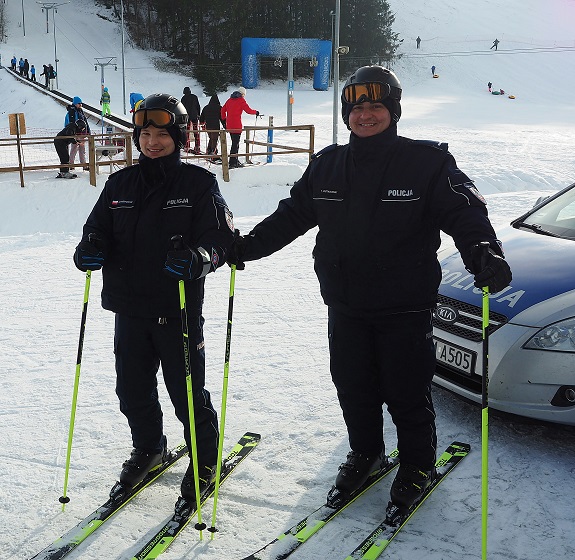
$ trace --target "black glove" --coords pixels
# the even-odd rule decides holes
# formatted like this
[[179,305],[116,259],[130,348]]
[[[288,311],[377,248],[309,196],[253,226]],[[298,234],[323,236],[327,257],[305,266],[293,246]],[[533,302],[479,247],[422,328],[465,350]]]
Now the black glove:
[[80,270],[84,272],[89,270],[93,271],[101,269],[104,263],[105,257],[103,251],[103,244],[102,240],[98,239],[94,234],[90,234],[87,241],[81,241],[76,248],[73,259],[76,267]]
[[256,111],[256,117],[259,117],[260,116],[260,112],[258,111]]
[[188,247],[171,250],[168,252],[163,271],[168,275],[179,280],[194,280],[199,278],[203,266],[200,264],[197,251]]
[[230,266],[235,265],[237,270],[245,270],[245,264],[243,260],[247,247],[247,242],[245,237],[240,235],[240,231],[237,229],[235,229],[234,234],[234,240],[226,255],[226,261]]
[[472,250],[474,281],[474,285],[479,288],[488,287],[490,293],[496,293],[502,290],[509,285],[512,279],[512,274],[509,266],[503,257],[499,255],[490,247],[485,249],[480,245],[475,245]]

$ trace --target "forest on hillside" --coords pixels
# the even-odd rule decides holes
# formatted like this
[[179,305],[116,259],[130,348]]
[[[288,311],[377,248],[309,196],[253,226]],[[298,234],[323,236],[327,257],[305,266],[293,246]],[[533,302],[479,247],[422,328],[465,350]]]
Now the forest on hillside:
[[[196,78],[203,85],[205,94],[213,94],[241,81],[241,39],[245,37],[268,38],[306,38],[332,40],[334,35],[335,5],[334,0],[316,0],[312,3],[305,0],[244,0],[237,2],[218,0],[203,1],[191,0],[96,0],[97,4],[113,10],[119,20],[123,4],[125,26],[132,41],[140,48],[157,50],[168,54],[180,70]],[[340,70],[343,75],[362,65],[373,63],[388,65],[397,57],[396,52],[402,41],[393,30],[394,16],[386,0],[346,0],[341,8],[340,45],[349,46],[349,53],[340,57]],[[265,79],[286,79],[286,65],[279,66],[272,57],[260,57],[260,76]],[[309,60],[294,60],[295,79],[312,75],[313,69]]]

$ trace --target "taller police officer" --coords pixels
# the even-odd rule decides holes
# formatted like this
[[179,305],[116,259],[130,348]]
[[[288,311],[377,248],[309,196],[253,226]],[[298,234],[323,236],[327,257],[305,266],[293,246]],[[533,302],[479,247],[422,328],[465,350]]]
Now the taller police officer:
[[[218,434],[217,417],[205,384],[205,357],[202,308],[205,276],[224,264],[226,251],[233,241],[233,222],[214,175],[204,169],[181,162],[180,151],[186,143],[188,116],[182,103],[169,94],[154,94],[143,100],[133,115],[135,144],[140,152],[139,164],[122,170],[110,176],[84,227],[82,239],[75,251],[74,263],[82,271],[103,269],[102,306],[115,313],[114,351],[117,380],[116,389],[122,413],[126,416],[131,430],[133,449],[130,457],[123,465],[119,480],[124,486],[132,487],[165,458],[166,448],[156,377],[160,363],[166,387],[178,418],[183,423],[186,442],[191,450],[191,442],[178,284],[177,280],[184,280],[187,308],[190,349],[189,362],[192,383],[200,492],[206,489],[215,474]],[[191,500],[195,498],[193,467],[191,463],[181,484],[182,497]],[[182,236],[183,247],[174,247],[174,236]]]
[[[332,145],[319,152],[275,212],[263,220],[248,235],[236,237],[227,261],[243,269],[244,262],[269,256],[315,226],[319,226],[313,256],[322,296],[328,308],[328,327],[331,373],[348,431],[351,450],[337,476],[330,498],[352,495],[373,471],[385,463],[382,407],[385,403],[396,427],[401,464],[391,489],[392,502],[404,509],[416,502],[435,476],[436,440],[435,414],[430,393],[435,361],[431,322],[442,272],[437,259],[441,230],[452,236],[468,269],[475,275],[476,286],[488,285],[492,293],[507,287],[512,276],[487,215],[485,201],[467,176],[457,166],[445,144],[398,137],[397,124],[401,115],[401,85],[394,73],[378,65],[359,68],[346,82],[341,95],[343,121],[351,131],[349,145]],[[478,244],[489,241],[489,253],[481,260]]]

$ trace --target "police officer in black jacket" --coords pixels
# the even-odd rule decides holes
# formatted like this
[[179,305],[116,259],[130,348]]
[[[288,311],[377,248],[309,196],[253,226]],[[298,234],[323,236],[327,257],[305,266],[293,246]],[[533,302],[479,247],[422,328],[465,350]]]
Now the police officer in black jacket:
[[[181,102],[167,94],[155,94],[145,98],[134,115],[134,142],[141,153],[138,165],[124,169],[110,176],[84,227],[82,239],[75,251],[74,262],[81,271],[103,269],[102,306],[116,314],[114,347],[117,379],[116,389],[122,413],[126,416],[131,430],[134,449],[122,469],[119,482],[131,488],[166,457],[166,440],[162,426],[162,412],[158,398],[156,375],[161,364],[166,387],[178,418],[184,424],[184,435],[190,449],[191,445],[178,280],[184,280],[190,345],[189,365],[191,370],[200,491],[205,490],[215,474],[218,434],[217,417],[205,384],[205,358],[202,309],[205,277],[224,263],[227,250],[233,241],[233,222],[214,175],[201,168],[180,161],[180,149],[185,145],[188,116]],[[193,467],[191,463],[182,482],[182,496],[192,501],[195,497]],[[181,236],[181,243],[172,239]]]
[[[436,442],[435,415],[431,397],[431,383],[436,365],[431,322],[442,272],[437,259],[441,230],[452,236],[469,270],[474,274],[477,286],[488,285],[492,293],[507,287],[512,276],[487,215],[485,202],[471,180],[460,170],[445,144],[412,140],[398,135],[397,123],[401,115],[401,85],[394,73],[378,65],[359,68],[347,81],[342,91],[342,118],[351,131],[349,145],[332,145],[315,156],[300,180],[291,188],[290,197],[280,202],[277,210],[245,236],[237,235],[227,260],[242,270],[245,261],[255,260],[274,253],[313,227],[319,226],[313,256],[322,296],[327,306],[331,373],[348,431],[351,451],[341,466],[328,500],[335,504],[342,497],[351,496],[373,471],[385,463],[382,407],[385,403],[396,427],[401,463],[391,491],[392,502],[404,510],[416,502],[435,476]],[[481,259],[478,244],[489,241],[489,252]]]

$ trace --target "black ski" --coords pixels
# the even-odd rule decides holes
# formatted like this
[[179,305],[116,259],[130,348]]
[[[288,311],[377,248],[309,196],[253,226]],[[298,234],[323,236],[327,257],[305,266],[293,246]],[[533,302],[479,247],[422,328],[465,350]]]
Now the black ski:
[[[191,520],[196,512],[196,505],[180,497],[176,503],[174,513],[147,543],[142,546],[133,556],[132,560],[154,560],[167,549]],[[220,481],[221,485],[239,464],[257,445],[262,437],[258,434],[247,432],[238,442],[222,463]],[[202,504],[213,495],[216,483],[212,483],[202,497]]]
[[187,444],[183,443],[170,451],[167,460],[158,467],[150,472],[141,482],[130,490],[126,488],[118,482],[111,489],[109,499],[53,543],[35,555],[31,560],[57,560],[63,558],[99,528],[118,511],[144,489],[175,464],[181,458],[188,454]]
[[281,560],[285,559],[348,506],[393,470],[398,464],[398,451],[394,450],[389,456],[387,466],[371,475],[365,483],[351,497],[337,496],[337,490],[332,489],[329,494],[327,503],[314,511],[259,550],[242,560]]
[[374,560],[378,558],[410,518],[416,512],[426,499],[461,460],[469,454],[470,450],[469,444],[457,442],[453,442],[445,451],[437,461],[436,466],[438,476],[425,492],[419,502],[412,507],[408,512],[403,512],[392,504],[388,505],[385,518],[371,533],[345,560]]

